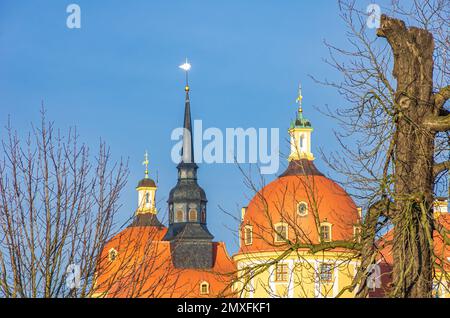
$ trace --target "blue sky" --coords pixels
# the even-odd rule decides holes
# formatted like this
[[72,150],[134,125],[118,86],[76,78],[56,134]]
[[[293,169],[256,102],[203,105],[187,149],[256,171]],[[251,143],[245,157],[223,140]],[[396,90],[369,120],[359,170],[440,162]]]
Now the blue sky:
[[[82,139],[95,149],[101,137],[110,145],[114,158],[130,158],[130,178],[121,198],[123,206],[119,214],[120,221],[131,216],[137,204],[135,185],[143,176],[143,152],[148,149],[150,156],[150,174],[154,179],[158,173],[159,188],[157,193],[161,218],[165,219],[167,194],[176,182],[176,165],[171,161],[170,152],[175,142],[170,140],[171,131],[182,124],[184,95],[184,73],[177,67],[188,57],[192,65],[190,76],[192,117],[203,120],[203,127],[279,128],[282,153],[287,153],[287,128],[296,111],[296,92],[299,81],[303,85],[304,111],[313,124],[313,151],[317,156],[316,165],[327,174],[332,173],[318,157],[319,146],[327,153],[337,149],[332,129],[339,129],[337,123],[317,112],[313,107],[338,107],[343,101],[335,90],[315,84],[307,75],[331,79],[338,77],[322,60],[328,56],[323,40],[342,46],[346,44],[344,23],[340,20],[337,2],[328,0],[310,1],[249,1],[236,0],[220,1],[116,1],[82,0],[72,1],[32,0],[12,1],[0,0],[0,135],[9,114],[15,127],[22,131],[30,130],[30,124],[38,119],[42,99],[48,112],[48,118],[55,121],[57,127],[77,126]],[[250,192],[243,184],[243,176],[233,164],[202,164],[199,171],[199,183],[206,191],[208,199],[208,225],[216,240],[225,241],[231,255],[237,250],[236,223],[219,209],[219,205],[238,217],[241,206],[247,205]],[[71,2],[81,6],[81,29],[66,28],[66,8]],[[279,173],[265,177],[268,182],[281,173],[287,158],[281,157]],[[360,1],[363,10],[370,1]]]

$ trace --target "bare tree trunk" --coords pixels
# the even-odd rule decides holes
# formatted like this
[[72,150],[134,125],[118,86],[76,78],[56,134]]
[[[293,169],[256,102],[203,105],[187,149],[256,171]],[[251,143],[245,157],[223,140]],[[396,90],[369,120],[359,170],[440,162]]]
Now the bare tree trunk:
[[[448,60],[448,1],[443,0],[402,2],[394,1],[383,9],[389,15],[382,15],[377,33],[378,37],[387,39],[387,44],[374,39],[367,23],[367,17],[360,9],[354,0],[339,0],[341,16],[349,31],[349,47],[344,49],[328,44],[331,59],[326,61],[344,76],[341,82],[319,81],[324,84],[336,88],[349,104],[345,109],[339,109],[329,114],[344,125],[345,133],[336,135],[345,152],[345,156],[331,156],[331,167],[346,176],[348,186],[361,196],[369,210],[373,203],[387,198],[390,208],[385,212],[386,222],[376,222],[377,214],[365,220],[364,228],[368,234],[363,242],[363,265],[369,265],[371,252],[380,254],[383,245],[377,238],[393,228],[392,254],[393,258],[392,286],[389,297],[431,297],[435,260],[433,236],[434,224],[432,207],[436,188],[442,175],[448,172],[450,165],[448,158],[448,132],[450,128],[450,113],[445,107],[450,95]],[[344,141],[349,136],[356,137],[355,147],[349,146]],[[362,283],[359,295],[363,297],[367,294]],[[378,235],[370,237],[374,232]]]
[[403,21],[385,16],[381,17],[381,25],[377,32],[378,36],[386,38],[391,47],[394,57],[394,64],[393,75],[397,81],[396,96],[396,125],[397,137],[394,155],[395,184],[394,188],[395,204],[395,212],[392,216],[392,221],[394,225],[394,240],[393,251],[394,263],[393,274],[395,287],[392,292],[393,297],[430,297],[432,288],[432,260],[433,243],[432,239],[433,227],[433,212],[432,208],[434,177],[433,171],[434,159],[434,144],[435,132],[427,128],[424,124],[428,116],[436,114],[437,110],[435,106],[433,92],[433,60],[434,42],[432,34],[426,30],[413,27],[407,28]]

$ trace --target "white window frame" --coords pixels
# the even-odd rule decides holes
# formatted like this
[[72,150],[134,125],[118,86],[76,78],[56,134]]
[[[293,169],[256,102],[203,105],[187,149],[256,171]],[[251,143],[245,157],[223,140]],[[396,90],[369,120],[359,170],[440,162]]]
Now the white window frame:
[[[321,224],[320,222],[319,233],[319,241],[322,243],[331,242],[332,240],[332,224],[328,222],[322,222]],[[322,227],[328,227],[329,231],[329,236],[328,240],[323,240],[322,233]]]
[[[309,215],[308,214],[308,206],[307,202],[303,201],[299,201],[301,202],[298,202],[297,207],[297,214],[302,217]],[[300,213],[299,208],[301,204],[302,206],[302,204],[306,205],[306,209],[305,213]]]

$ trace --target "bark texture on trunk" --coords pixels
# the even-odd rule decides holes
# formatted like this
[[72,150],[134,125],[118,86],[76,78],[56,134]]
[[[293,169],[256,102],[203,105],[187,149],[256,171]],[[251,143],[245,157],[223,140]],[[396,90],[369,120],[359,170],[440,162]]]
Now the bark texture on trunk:
[[380,28],[376,31],[378,36],[386,38],[393,52],[394,58],[393,75],[397,81],[395,101],[398,115],[396,122],[397,137],[394,155],[394,197],[395,211],[391,216],[394,228],[393,256],[394,260],[392,297],[431,297],[433,273],[432,237],[433,227],[433,215],[432,211],[434,175],[433,171],[434,159],[434,146],[435,132],[427,128],[425,122],[429,116],[437,114],[433,93],[433,60],[434,42],[432,34],[425,30],[413,27],[406,27],[403,21],[382,15]]

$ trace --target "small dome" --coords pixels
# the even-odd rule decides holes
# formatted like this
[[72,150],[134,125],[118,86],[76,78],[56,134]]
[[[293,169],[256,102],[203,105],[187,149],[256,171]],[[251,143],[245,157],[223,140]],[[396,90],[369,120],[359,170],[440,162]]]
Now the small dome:
[[302,112],[301,108],[300,108],[297,114],[296,118],[291,124],[291,128],[311,128],[312,126],[311,122],[303,116],[303,112]]
[[164,228],[163,224],[159,221],[156,215],[157,214],[149,213],[138,213],[134,218],[132,222],[129,226],[130,227],[147,226],[151,226],[159,228]]
[[155,181],[149,178],[145,178],[141,180],[140,180],[137,186],[137,188],[146,187],[156,187]]
[[[354,226],[359,223],[359,215],[357,207],[348,194],[337,184],[320,173],[312,161],[304,159],[291,161],[286,171],[278,178],[261,189],[251,200],[244,216],[241,229],[241,245],[240,252],[253,252],[268,251],[286,248],[284,243],[275,241],[276,232],[275,228],[280,224],[287,226],[287,237],[291,242],[296,243],[318,244],[320,240],[319,233],[320,224],[326,224],[331,226],[331,241],[342,240],[353,240],[354,232]],[[252,230],[252,239],[250,244],[245,245],[245,226],[250,226]]]
[[311,122],[309,120],[302,118],[298,118],[293,122],[292,127],[312,127]]

